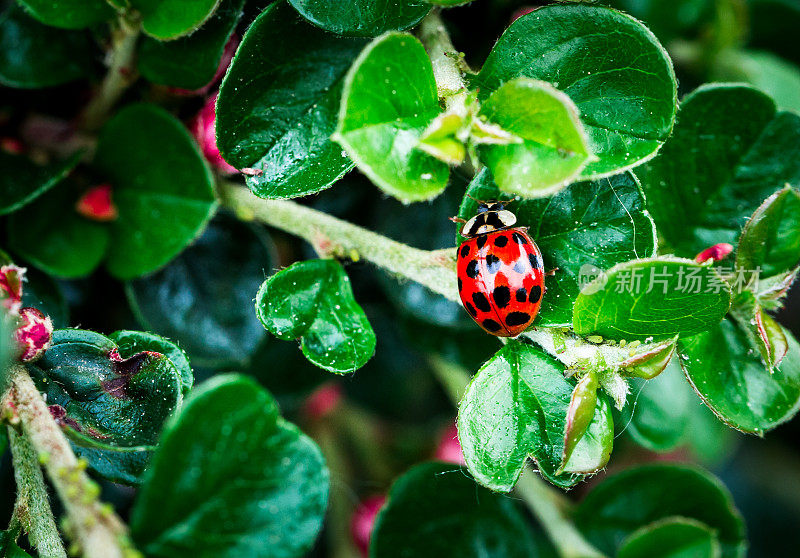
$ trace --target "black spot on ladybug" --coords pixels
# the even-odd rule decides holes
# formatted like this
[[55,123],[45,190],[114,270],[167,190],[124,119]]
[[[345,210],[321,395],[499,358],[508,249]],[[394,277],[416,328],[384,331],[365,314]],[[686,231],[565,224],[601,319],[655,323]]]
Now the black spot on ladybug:
[[470,251],[470,249],[469,245],[465,244],[466,245],[463,245],[460,251],[460,257],[462,258],[466,258]]
[[525,245],[528,243],[524,236],[516,232],[512,232],[512,239],[517,243],[521,245]]
[[458,289],[459,293],[462,289],[463,287],[463,284],[461,278],[458,278],[457,282],[458,284]]
[[480,292],[476,292],[472,294],[472,299],[476,307],[483,312],[487,312],[491,311],[491,306],[488,300],[484,294]]
[[541,269],[542,267],[541,263],[539,259],[534,253],[530,253],[529,258],[531,265],[534,269]]
[[530,319],[530,314],[523,312],[515,311],[508,314],[505,319],[506,323],[510,326],[514,326],[521,325],[527,323]]
[[477,248],[480,249],[486,244],[487,239],[485,235],[484,235],[477,237],[476,242]]
[[466,267],[465,271],[468,277],[473,279],[477,278],[479,272],[478,268],[478,264],[477,260],[471,260]]
[[506,307],[510,301],[511,296],[510,289],[506,286],[497,286],[493,291],[492,295],[497,307],[502,308]]
[[495,238],[494,243],[497,247],[505,247],[509,239],[505,236],[502,236],[502,235]]
[[535,303],[538,302],[541,297],[541,287],[538,285],[536,285],[531,288],[529,299],[531,303]]
[[473,317],[477,315],[477,312],[473,305],[468,302],[465,302],[465,307],[467,310]]
[[496,212],[488,212],[485,218],[486,224],[495,229],[503,228],[506,227]]
[[499,323],[494,320],[490,319],[486,319],[482,321],[483,327],[489,331],[494,332],[499,331],[501,327]]
[[515,297],[517,302],[523,302],[527,301],[528,293],[525,288],[519,288],[516,292]]
[[493,275],[498,271],[500,267],[502,262],[498,257],[493,254],[487,254],[486,259],[487,269],[489,273]]
[[527,271],[527,267],[524,262],[524,258],[522,259],[517,260],[513,268],[514,271],[519,274],[525,274]]

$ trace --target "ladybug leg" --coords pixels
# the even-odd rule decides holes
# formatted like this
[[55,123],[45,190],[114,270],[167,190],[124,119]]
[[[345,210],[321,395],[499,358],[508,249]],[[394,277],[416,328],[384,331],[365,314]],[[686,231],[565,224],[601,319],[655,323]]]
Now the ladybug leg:
[[467,222],[465,219],[458,217],[451,217],[448,219],[452,222],[456,223],[463,224]]
[[545,272],[544,275],[550,277],[548,276],[553,276],[557,273],[556,272],[560,271],[560,268],[557,267]]

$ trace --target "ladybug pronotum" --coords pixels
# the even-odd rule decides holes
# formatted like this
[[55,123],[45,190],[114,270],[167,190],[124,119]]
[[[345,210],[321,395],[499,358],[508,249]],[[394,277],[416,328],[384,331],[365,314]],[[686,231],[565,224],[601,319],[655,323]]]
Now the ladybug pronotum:
[[457,263],[458,291],[464,307],[479,326],[492,335],[507,337],[517,336],[529,326],[539,311],[545,288],[543,262],[541,252],[536,244],[528,235],[525,227],[512,228],[516,221],[516,215],[504,208],[503,202],[480,202],[476,215],[464,223],[460,234],[467,239],[458,246]]

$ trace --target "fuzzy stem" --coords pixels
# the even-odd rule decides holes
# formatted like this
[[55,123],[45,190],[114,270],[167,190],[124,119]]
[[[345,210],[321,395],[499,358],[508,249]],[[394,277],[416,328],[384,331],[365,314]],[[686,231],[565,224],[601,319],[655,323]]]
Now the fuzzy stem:
[[467,90],[459,63],[460,55],[453,45],[437,10],[433,9],[421,22],[418,33],[420,40],[425,47],[432,64],[434,76],[437,86],[439,97],[444,99],[448,109],[464,102],[467,94]]
[[82,128],[88,131],[96,131],[102,126],[111,110],[128,87],[134,83],[138,77],[135,64],[136,48],[140,25],[139,21],[125,16],[120,16],[117,24],[113,27],[111,37],[112,45],[107,58],[108,70],[97,92],[85,109],[81,117]]
[[13,513],[12,524],[17,521],[26,533],[31,544],[41,558],[66,558],[66,553],[49,504],[46,487],[36,453],[27,438],[18,433],[10,426],[8,432],[14,472],[18,493]]
[[65,508],[68,520],[65,530],[74,540],[85,558],[123,558],[135,553],[128,539],[126,527],[111,509],[98,500],[99,488],[85,473],[85,463],[76,458],[67,439],[52,417],[46,404],[24,367],[15,364],[10,370],[11,382],[9,393],[13,411],[18,418],[23,434],[43,464],[48,477]]

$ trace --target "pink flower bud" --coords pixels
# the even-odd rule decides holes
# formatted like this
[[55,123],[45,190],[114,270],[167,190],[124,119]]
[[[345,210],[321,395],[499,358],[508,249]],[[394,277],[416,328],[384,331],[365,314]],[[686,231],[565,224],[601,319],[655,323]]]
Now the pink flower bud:
[[515,11],[512,15],[510,22],[512,23],[521,17],[535,10],[537,7],[529,6],[523,6]]
[[451,424],[441,436],[437,447],[434,456],[438,460],[462,465],[466,464],[464,459],[462,450],[458,438],[458,432],[455,424]]
[[342,391],[339,383],[329,382],[320,386],[307,397],[304,403],[303,408],[304,414],[313,420],[318,420],[325,417],[335,409],[341,401],[342,397]]
[[733,245],[726,243],[719,243],[708,248],[699,253],[695,258],[696,263],[703,263],[709,260],[718,261],[723,259],[733,251]]
[[4,265],[0,267],[0,303],[13,314],[17,314],[21,308],[22,284],[24,279],[25,269],[12,264],[8,265]]
[[213,86],[225,73],[235,53],[239,43],[239,37],[234,33],[225,45],[224,50],[217,69],[212,79],[204,86],[198,89],[192,90],[174,87],[167,88],[170,93],[180,96],[190,96],[205,95]]
[[19,139],[11,137],[2,137],[0,140],[0,150],[5,151],[6,153],[18,155],[23,153],[25,150],[24,145]]
[[103,222],[114,221],[118,216],[118,210],[112,199],[112,185],[105,183],[93,187],[86,191],[76,204],[75,208],[78,213],[84,217],[91,220]]
[[216,144],[215,129],[215,105],[217,97],[216,93],[208,98],[204,106],[191,123],[191,131],[199,145],[204,156],[211,165],[224,174],[231,174],[239,172],[235,168],[228,164],[222,157]]
[[20,309],[20,318],[19,325],[15,333],[15,337],[22,351],[19,359],[23,362],[30,362],[39,359],[49,347],[52,338],[53,326],[51,319],[36,308],[28,307]]
[[363,556],[368,556],[370,539],[378,513],[386,501],[386,495],[379,495],[364,499],[354,513],[351,522],[351,535],[354,543]]

